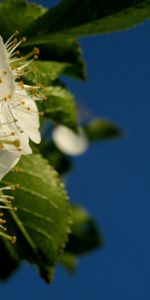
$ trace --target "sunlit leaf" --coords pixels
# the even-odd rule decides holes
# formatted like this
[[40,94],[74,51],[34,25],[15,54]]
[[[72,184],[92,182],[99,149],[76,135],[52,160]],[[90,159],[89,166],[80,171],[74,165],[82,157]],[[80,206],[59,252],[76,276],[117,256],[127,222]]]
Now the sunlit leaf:
[[60,35],[70,38],[71,37],[79,37],[93,34],[102,33],[107,33],[129,28],[138,24],[149,18],[150,18],[150,0],[115,0],[111,1],[97,0],[82,0],[84,1],[76,0],[64,0],[54,8],[49,10],[49,11],[36,21],[29,28],[29,35],[36,38],[38,40],[42,39],[44,41],[45,37],[57,35],[58,40]]
[[68,252],[64,252],[62,256],[60,258],[60,262],[62,266],[63,267],[70,273],[74,273],[76,271],[78,259],[77,256],[72,254]]
[[50,61],[42,61],[38,60],[33,62],[30,67],[30,72],[24,75],[24,78],[25,80],[33,85],[37,85],[40,84],[45,85],[43,86],[49,85],[58,78],[59,78],[59,76],[65,72],[65,70],[69,65],[70,64],[60,62]]
[[70,224],[71,220],[70,213],[70,208],[67,195],[63,185],[60,181],[56,172],[40,155],[32,155],[22,158],[15,171],[6,176],[3,182],[8,185],[19,183],[20,187],[13,192],[15,199],[14,203],[18,210],[17,212],[12,212],[12,214],[7,216],[7,222],[8,232],[17,235],[17,240],[16,244],[12,246],[14,251],[16,252],[16,256],[21,260],[27,260],[27,261],[37,265],[40,271],[41,275],[47,282],[51,281],[55,264],[62,252],[67,240],[70,229]]

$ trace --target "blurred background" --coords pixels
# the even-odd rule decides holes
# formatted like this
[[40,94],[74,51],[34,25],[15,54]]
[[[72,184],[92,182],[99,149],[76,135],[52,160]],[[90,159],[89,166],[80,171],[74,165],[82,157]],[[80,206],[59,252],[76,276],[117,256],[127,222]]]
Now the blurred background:
[[[76,274],[71,277],[61,269],[57,268],[55,279],[51,286],[47,285],[38,277],[37,270],[26,264],[7,282],[0,284],[1,300],[11,299],[15,300],[20,299],[24,300],[28,299],[37,300],[43,299],[80,300],[142,300],[150,299],[149,279],[150,275],[150,240],[149,236],[150,222],[150,114],[150,41],[149,37],[150,27],[150,22],[145,22],[144,24],[130,30],[113,34],[86,38],[80,40],[84,58],[87,64],[88,81],[84,82],[63,78],[75,95],[78,102],[88,110],[93,117],[106,117],[122,128],[124,132],[123,138],[92,145],[86,154],[75,159],[75,166],[67,182],[69,193],[72,200],[87,208],[95,218],[103,235],[105,243],[103,248],[81,258]],[[48,6],[52,6],[60,1],[51,0],[49,5],[49,1],[33,1]]]

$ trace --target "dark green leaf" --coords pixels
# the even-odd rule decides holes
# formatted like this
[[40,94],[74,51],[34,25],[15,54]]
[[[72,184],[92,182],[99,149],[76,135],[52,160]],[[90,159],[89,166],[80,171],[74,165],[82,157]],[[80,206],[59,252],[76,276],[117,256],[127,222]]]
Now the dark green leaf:
[[64,154],[60,151],[58,149],[53,142],[49,141],[51,142],[43,141],[39,146],[39,150],[43,155],[49,162],[58,172],[59,174],[63,175],[65,174],[72,169],[72,167],[73,165],[71,160],[68,156]]
[[70,207],[68,202],[68,198],[63,185],[60,181],[56,172],[40,155],[31,155],[22,158],[14,172],[10,173],[5,177],[4,184],[9,185],[19,183],[20,187],[14,191],[15,201],[14,200],[15,206],[19,209],[16,213],[12,211],[11,215],[6,215],[8,231],[9,232],[17,236],[17,240],[16,244],[12,246],[14,251],[16,251],[16,255],[21,260],[26,260],[29,262],[37,265],[43,278],[48,282],[52,279],[55,264],[62,252],[67,240],[70,229],[70,224],[71,220],[70,213]]
[[5,39],[9,38],[17,29],[20,33],[25,30],[26,27],[30,25],[33,21],[39,17],[44,13],[45,13],[46,9],[41,6],[35,4],[27,3],[25,2],[27,1],[17,1],[13,0],[11,1],[7,1],[0,3],[0,35]]
[[88,137],[91,142],[95,142],[100,140],[114,138],[122,136],[122,130],[120,129],[115,125],[111,122],[107,120],[101,119],[95,119],[95,120],[91,122],[91,123],[84,127],[86,133]]
[[71,253],[75,255],[80,255],[93,250],[98,247],[101,247],[103,244],[102,236],[100,234],[97,228],[97,226],[93,219],[87,211],[76,206],[72,206],[72,215],[73,219],[72,230],[70,237],[69,235],[69,240],[67,245],[65,251]]
[[57,40],[62,35],[69,38],[72,37],[79,37],[93,34],[102,33],[106,33],[120,30],[129,28],[138,24],[150,17],[150,0],[115,0],[111,1],[107,0],[64,0],[54,8],[50,10],[40,18],[31,25],[28,30],[28,34],[33,37],[37,35],[36,39],[44,41],[45,37],[49,37],[53,35],[57,36]]
[[40,51],[40,55],[39,56],[40,60],[44,60],[48,61],[48,60],[62,63],[67,64],[66,68],[64,70],[64,74],[79,78],[85,80],[86,78],[85,64],[81,57],[81,49],[79,45],[74,39],[70,38],[64,38],[64,36],[60,35],[59,38],[56,36],[51,36],[46,39],[46,38],[43,40],[41,39],[37,41],[36,37],[32,39],[28,39],[27,43],[23,44],[22,45],[22,51],[29,52],[34,46],[39,47]]
[[19,266],[20,261],[18,256],[17,256],[13,246],[7,241],[3,239],[0,239],[0,267],[0,279],[3,280],[7,279]]
[[52,86],[44,90],[44,92],[47,97],[47,101],[42,101],[40,106],[41,108],[44,112],[46,117],[49,118],[54,121],[65,125],[73,129],[77,129],[77,114],[76,103],[75,103],[73,95],[67,90],[66,89],[59,86]]

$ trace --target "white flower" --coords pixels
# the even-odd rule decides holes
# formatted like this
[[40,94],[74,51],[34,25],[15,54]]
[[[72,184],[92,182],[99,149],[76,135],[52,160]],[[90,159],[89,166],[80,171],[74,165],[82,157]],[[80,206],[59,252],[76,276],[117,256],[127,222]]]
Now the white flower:
[[15,37],[16,33],[4,44],[2,37],[0,35],[0,150],[0,173],[0,179],[8,172],[10,168],[16,164],[23,153],[25,155],[33,153],[29,144],[29,139],[36,143],[40,143],[41,138],[39,130],[40,123],[39,122],[39,115],[35,100],[39,100],[40,96],[37,92],[37,88],[25,85],[22,81],[19,81],[19,77],[23,75],[27,66],[33,61],[28,59],[33,56],[37,56],[39,52],[38,48],[34,48],[31,52],[23,57],[18,57],[19,53],[16,49],[23,41],[16,42],[18,41]]
[[59,125],[55,127],[52,133],[52,137],[54,142],[60,151],[61,151],[66,154],[74,156],[83,154],[87,149],[89,145],[88,140],[84,131],[82,128],[79,128],[79,132],[77,133],[76,133],[67,127],[63,125]]

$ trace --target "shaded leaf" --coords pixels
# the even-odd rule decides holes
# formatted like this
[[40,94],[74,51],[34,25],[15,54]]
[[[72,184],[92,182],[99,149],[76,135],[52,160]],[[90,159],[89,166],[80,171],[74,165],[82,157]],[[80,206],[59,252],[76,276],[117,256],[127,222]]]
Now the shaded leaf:
[[37,40],[43,40],[51,35],[57,35],[58,40],[60,35],[61,34],[67,38],[74,37],[79,37],[93,34],[102,33],[108,33],[120,30],[129,28],[138,24],[150,17],[150,0],[115,0],[111,1],[105,0],[83,0],[82,2],[79,0],[65,0],[58,4],[55,8],[51,9],[47,12],[30,26],[28,31],[30,36],[35,37],[33,36],[37,35]]
[[34,46],[38,47],[40,50],[40,54],[39,56],[40,60],[50,61],[54,61],[67,64],[65,69],[64,70],[64,74],[79,78],[80,79],[84,80],[86,79],[86,75],[85,64],[81,56],[82,54],[81,49],[78,43],[74,39],[70,38],[64,38],[64,36],[60,35],[58,36],[60,37],[55,36],[51,36],[46,39],[42,40],[43,39],[37,40],[35,36],[33,39],[29,38],[26,43],[21,45],[21,49],[25,52],[29,52]]
[[44,112],[46,117],[49,118],[55,122],[57,122],[61,124],[63,124],[73,129],[77,129],[77,110],[75,101],[73,96],[69,91],[64,88],[60,86],[52,86],[44,90],[44,93],[47,97],[47,101],[42,101],[40,105],[41,108]]
[[64,154],[60,151],[58,149],[53,142],[44,141],[44,142],[39,145],[39,150],[43,155],[49,162],[58,172],[59,174],[63,175],[65,174],[72,169],[73,165],[71,160],[68,156]]
[[115,125],[111,122],[107,120],[103,119],[96,119],[89,124],[84,127],[84,129],[88,137],[91,142],[95,142],[100,140],[114,138],[122,136],[122,130],[120,129]]
[[0,3],[0,35],[2,35],[4,39],[8,39],[17,29],[20,33],[25,30],[26,27],[28,26],[36,19],[46,12],[46,8],[43,7],[35,4],[29,3],[25,1],[20,1],[10,0],[12,1],[7,1]]
[[6,216],[8,231],[9,232],[17,236],[17,240],[16,244],[12,246],[20,260],[26,260],[29,262],[37,265],[40,271],[41,276],[48,282],[52,280],[55,264],[62,252],[67,240],[70,229],[70,224],[71,220],[70,213],[70,207],[68,202],[68,198],[63,185],[60,181],[56,172],[53,168],[48,165],[47,161],[37,154],[38,155],[32,155],[22,158],[14,172],[8,174],[3,181],[4,184],[9,185],[19,183],[20,187],[13,192],[15,197],[15,206],[19,209],[16,213],[12,211],[11,215]]
[[80,255],[88,252],[93,250],[98,247],[100,247],[103,245],[103,241],[102,237],[97,228],[97,226],[93,219],[87,211],[79,207],[73,205],[72,210],[72,216],[73,220],[72,229],[71,235],[69,236],[69,240],[66,246],[65,252],[67,252],[71,253],[75,255]]
[[0,250],[1,248],[0,255],[0,280],[4,280],[8,278],[19,266],[20,264],[19,257],[17,256],[15,251],[12,245],[7,241],[3,239],[0,239]]

